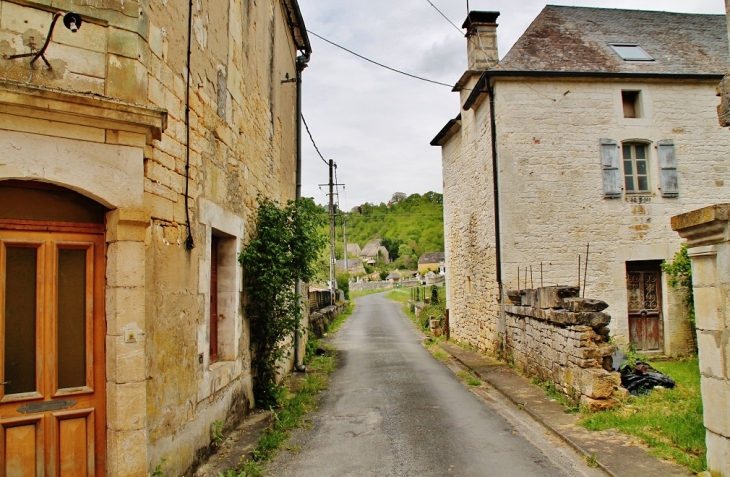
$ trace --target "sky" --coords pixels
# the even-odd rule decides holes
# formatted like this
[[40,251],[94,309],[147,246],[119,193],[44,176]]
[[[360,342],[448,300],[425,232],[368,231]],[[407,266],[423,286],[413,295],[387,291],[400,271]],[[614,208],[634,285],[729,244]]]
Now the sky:
[[[317,146],[326,160],[333,159],[337,165],[337,179],[344,187],[339,193],[340,207],[347,210],[366,202],[374,203],[387,202],[395,192],[413,193],[442,192],[441,148],[430,146],[430,142],[446,123],[460,113],[458,93],[451,92],[451,88],[413,79],[376,66],[331,45],[310,34],[313,53],[308,67],[303,73],[303,113]],[[426,0],[299,0],[300,6],[308,30],[370,59],[408,73],[451,85],[457,81],[466,69],[466,39]],[[469,0],[469,10],[499,11],[497,36],[501,59],[547,3],[533,0]],[[566,1],[554,0],[549,4],[561,5],[724,14],[724,0],[580,0]],[[303,176],[302,195],[323,204],[327,201],[327,188],[318,185],[328,183],[328,169],[303,130]],[[460,29],[467,15],[467,0],[429,0]]]

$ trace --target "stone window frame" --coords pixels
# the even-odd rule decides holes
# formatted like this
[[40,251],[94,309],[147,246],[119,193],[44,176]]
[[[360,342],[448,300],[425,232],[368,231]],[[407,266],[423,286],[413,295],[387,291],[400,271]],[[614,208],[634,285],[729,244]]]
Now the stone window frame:
[[[628,139],[620,142],[620,156],[624,195],[628,196],[647,195],[652,195],[652,169],[651,165],[652,159],[651,153],[652,147],[650,149],[651,141],[640,139]],[[637,175],[636,169],[636,156],[629,159],[632,163],[632,178],[636,181],[634,190],[629,191],[626,185],[626,160],[624,150],[625,146],[630,146],[635,151],[636,146],[641,146],[644,150],[646,158],[642,159],[646,162],[646,174]],[[647,185],[646,189],[638,190],[638,177],[645,175],[647,180]]]
[[[244,219],[209,200],[202,198],[199,201],[199,222],[205,226],[205,237],[199,259],[199,292],[204,302],[204,311],[198,326],[198,348],[201,376],[198,386],[198,402],[210,396],[227,385],[242,373],[242,365],[240,343],[243,331],[242,295],[243,289],[243,272],[237,260],[242,248],[244,233]],[[218,315],[226,317],[218,320],[218,361],[210,363],[210,312],[211,254],[212,238],[215,234],[219,238],[218,291]]]
[[[613,94],[614,112],[619,126],[651,126],[653,119],[653,105],[651,92],[648,84],[640,83],[615,83],[613,89]],[[638,101],[640,104],[640,117],[630,118],[624,117],[624,103],[623,92],[631,92],[638,93]]]

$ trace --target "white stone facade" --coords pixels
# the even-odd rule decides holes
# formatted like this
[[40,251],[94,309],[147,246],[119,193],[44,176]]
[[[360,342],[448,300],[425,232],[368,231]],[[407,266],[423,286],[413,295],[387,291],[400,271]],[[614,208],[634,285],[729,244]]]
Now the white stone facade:
[[[503,284],[507,288],[517,288],[518,269],[523,269],[533,266],[533,282],[539,281],[542,262],[544,285],[578,284],[578,255],[585,257],[586,244],[591,243],[585,295],[606,301],[613,318],[612,331],[618,342],[628,342],[626,262],[640,260],[671,260],[682,241],[669,229],[669,216],[730,198],[730,169],[722,159],[730,152],[730,139],[716,121],[715,81],[648,81],[640,83],[617,80],[514,78],[497,79],[494,84],[498,150],[501,242]],[[448,266],[449,305],[455,335],[467,338],[475,345],[489,350],[490,346],[474,339],[474,332],[461,332],[459,322],[475,320],[482,313],[494,320],[498,314],[494,256],[494,214],[489,101],[487,97],[470,110],[462,112],[461,128],[443,144],[444,205]],[[600,138],[647,142],[649,147],[650,192],[613,199],[604,198],[599,144]],[[664,353],[672,354],[689,352],[691,339],[681,301],[663,279]],[[656,143],[666,138],[675,141],[680,196],[668,199],[661,196]],[[643,118],[629,119],[622,116],[621,90],[641,90],[645,114]],[[469,278],[479,298],[465,296]],[[484,304],[475,309],[474,302],[483,300]]]

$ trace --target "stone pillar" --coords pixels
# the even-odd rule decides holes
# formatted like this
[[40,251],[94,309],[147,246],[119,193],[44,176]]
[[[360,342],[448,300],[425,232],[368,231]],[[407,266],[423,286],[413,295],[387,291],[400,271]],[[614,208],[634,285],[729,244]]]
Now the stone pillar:
[[687,240],[692,267],[698,348],[701,374],[701,385],[706,433],[708,470],[714,475],[730,477],[730,345],[727,340],[730,335],[730,250],[730,232],[728,225],[730,214],[730,204],[720,204],[672,217],[672,228]]
[[147,476],[146,372],[144,331],[145,327],[145,234],[150,222],[150,215],[146,211],[131,209],[116,209],[107,214],[106,318],[107,322],[106,352],[107,402],[107,476]]

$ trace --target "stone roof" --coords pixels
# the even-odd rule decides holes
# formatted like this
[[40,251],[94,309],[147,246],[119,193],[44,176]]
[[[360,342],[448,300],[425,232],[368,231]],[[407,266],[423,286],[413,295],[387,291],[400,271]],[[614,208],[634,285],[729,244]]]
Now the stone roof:
[[445,252],[435,252],[433,253],[427,253],[420,256],[418,260],[418,264],[431,264],[440,263],[445,261]]
[[381,239],[376,239],[367,243],[361,250],[361,256],[368,257],[377,257],[378,251],[381,245],[382,241]]
[[[727,27],[725,15],[694,14],[649,11],[574,7],[547,5],[503,59],[492,71],[504,70],[517,71],[544,71],[661,74],[725,74],[730,66],[730,55],[728,51]],[[655,61],[625,61],[610,47],[610,43],[639,44]]]

